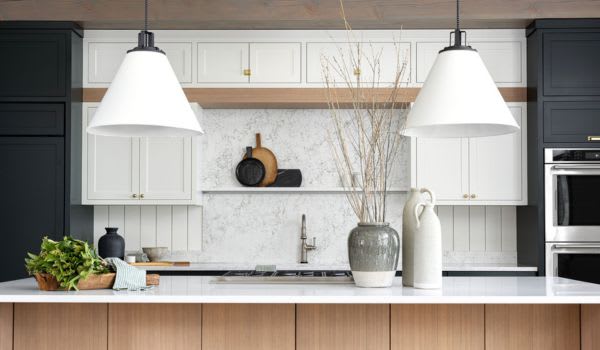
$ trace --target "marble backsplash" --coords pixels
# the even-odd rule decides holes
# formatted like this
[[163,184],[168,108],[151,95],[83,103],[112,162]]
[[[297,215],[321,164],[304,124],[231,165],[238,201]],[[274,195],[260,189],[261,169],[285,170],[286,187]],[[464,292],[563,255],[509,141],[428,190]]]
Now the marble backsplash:
[[[307,231],[309,238],[316,237],[317,250],[309,252],[309,262],[316,267],[347,264],[347,234],[358,222],[343,193],[217,193],[209,190],[239,187],[234,172],[246,146],[255,146],[255,133],[261,132],[263,145],[272,150],[278,159],[279,168],[301,168],[304,188],[338,188],[340,184],[327,136],[331,123],[328,110],[280,110],[274,109],[248,110],[219,110],[204,110],[200,176],[201,189],[205,190],[202,207],[189,207],[187,211],[174,206],[159,206],[137,210],[120,206],[96,206],[95,211],[95,240],[102,234],[102,228],[107,225],[123,227],[128,252],[152,244],[169,246],[173,252],[173,258],[208,263],[239,264],[293,264],[299,262],[301,215],[307,214]],[[489,245],[473,244],[468,242],[485,242],[488,235],[490,242],[516,241],[516,223],[512,220],[514,208],[494,208],[475,210],[454,210],[450,207],[441,218],[445,251],[444,263],[516,263],[516,244]],[[409,187],[409,143],[405,142],[392,178],[392,187],[405,189]],[[388,202],[388,222],[401,234],[402,210],[407,193],[392,193]],[[493,225],[480,225],[488,215],[502,220],[489,220]]]

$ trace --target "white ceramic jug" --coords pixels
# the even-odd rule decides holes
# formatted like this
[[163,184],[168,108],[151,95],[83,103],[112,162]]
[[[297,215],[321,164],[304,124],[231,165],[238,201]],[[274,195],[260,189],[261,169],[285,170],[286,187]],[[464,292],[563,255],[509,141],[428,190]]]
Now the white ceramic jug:
[[417,221],[415,215],[415,209],[419,203],[424,203],[424,201],[421,194],[427,192],[430,197],[430,202],[433,207],[435,204],[435,196],[433,192],[425,188],[418,189],[416,188],[411,188],[409,195],[404,207],[403,212],[402,241],[402,277],[403,285],[408,286],[413,286],[414,266],[414,237],[417,226]]
[[438,289],[442,287],[442,238],[440,221],[433,209],[433,205],[429,203],[420,203],[415,207],[414,214],[416,222],[416,229],[414,237],[414,254],[413,287],[423,289]]

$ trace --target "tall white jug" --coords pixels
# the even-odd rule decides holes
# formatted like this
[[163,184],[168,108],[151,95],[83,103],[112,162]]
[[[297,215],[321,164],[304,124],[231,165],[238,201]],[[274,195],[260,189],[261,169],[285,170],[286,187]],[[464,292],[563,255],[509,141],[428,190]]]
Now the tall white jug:
[[435,197],[432,191],[425,188],[419,189],[415,188],[411,188],[409,195],[404,207],[403,212],[402,241],[402,277],[403,285],[408,286],[413,286],[414,266],[414,238],[417,222],[415,215],[415,209],[419,203],[424,203],[421,193],[429,193],[431,205],[435,205]]
[[429,203],[420,203],[415,208],[414,215],[416,222],[416,229],[414,237],[414,254],[413,287],[423,289],[438,289],[442,287],[442,238],[440,221],[433,209],[433,205]]

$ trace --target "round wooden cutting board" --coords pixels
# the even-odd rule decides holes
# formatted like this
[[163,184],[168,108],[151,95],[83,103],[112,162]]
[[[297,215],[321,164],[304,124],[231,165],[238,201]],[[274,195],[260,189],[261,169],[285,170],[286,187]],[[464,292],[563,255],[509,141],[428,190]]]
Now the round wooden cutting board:
[[[252,151],[252,157],[257,159],[261,161],[265,168],[265,175],[263,179],[258,186],[261,187],[269,186],[270,184],[274,183],[277,176],[277,172],[278,168],[277,161],[275,155],[267,148],[262,147],[261,138],[261,134],[257,132],[256,137],[256,147]],[[244,159],[247,157],[244,155]]]

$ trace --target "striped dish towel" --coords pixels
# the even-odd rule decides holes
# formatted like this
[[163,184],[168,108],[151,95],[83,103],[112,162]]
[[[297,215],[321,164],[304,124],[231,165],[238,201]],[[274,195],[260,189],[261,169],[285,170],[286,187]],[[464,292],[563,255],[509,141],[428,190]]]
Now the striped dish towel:
[[105,259],[116,273],[115,282],[113,286],[113,290],[125,290],[134,291],[150,289],[151,287],[146,286],[146,271],[138,269],[118,258],[107,258]]

